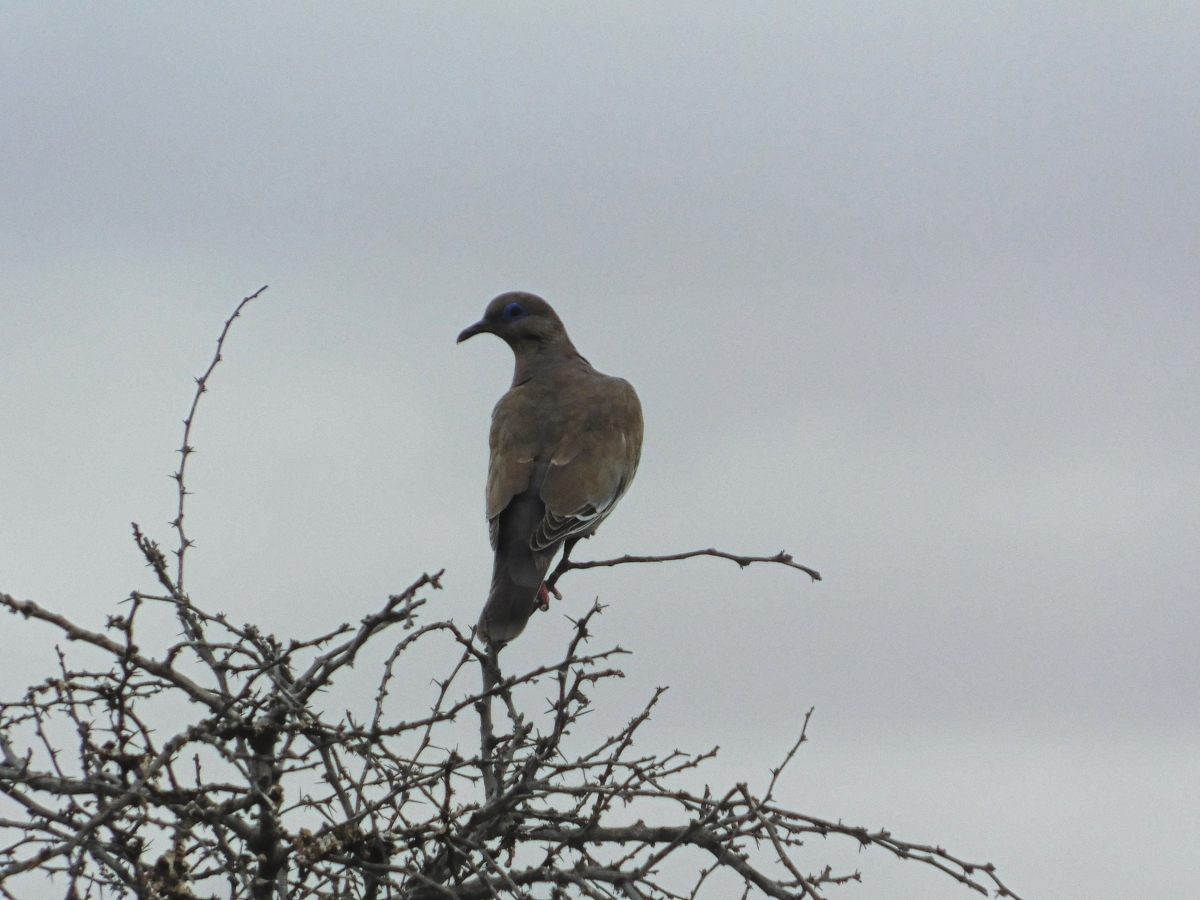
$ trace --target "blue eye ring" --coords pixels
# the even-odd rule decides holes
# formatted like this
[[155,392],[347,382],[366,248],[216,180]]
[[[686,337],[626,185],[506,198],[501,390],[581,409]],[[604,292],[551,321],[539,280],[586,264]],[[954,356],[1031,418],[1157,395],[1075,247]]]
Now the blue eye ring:
[[511,302],[503,310],[504,319],[509,322],[514,322],[526,316],[527,312],[521,304],[516,302]]

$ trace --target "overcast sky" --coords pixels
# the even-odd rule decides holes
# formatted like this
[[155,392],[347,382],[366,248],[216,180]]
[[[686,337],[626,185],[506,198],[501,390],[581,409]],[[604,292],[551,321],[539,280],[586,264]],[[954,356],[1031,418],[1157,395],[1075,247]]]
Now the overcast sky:
[[[673,686],[646,734],[664,747],[724,748],[711,780],[755,778],[783,755],[810,705],[815,719],[788,786],[791,805],[989,860],[1026,900],[1191,896],[1200,877],[1200,451],[1200,5],[1184,3],[827,4],[148,4],[4,2],[0,16],[0,589],[100,624],[130,590],[151,586],[128,532],[133,520],[166,543],[180,422],[222,322],[242,296],[271,285],[236,326],[195,427],[192,595],[209,607],[297,638],[364,615],[425,570],[448,569],[431,614],[473,624],[491,572],[482,496],[489,410],[511,379],[511,352],[495,338],[453,343],[494,294],[520,288],[546,297],[595,367],[633,382],[645,406],[646,440],[638,481],[581,557],[714,547],[745,553],[791,552],[825,577],[705,560],[568,575],[565,596],[507,652],[512,667],[547,661],[595,595],[608,604],[595,639],[635,651],[607,699],[613,720],[636,710],[658,683]],[[851,854],[869,878],[845,897],[967,897],[955,882]],[[5,692],[49,672],[50,631],[10,620],[0,623]]]

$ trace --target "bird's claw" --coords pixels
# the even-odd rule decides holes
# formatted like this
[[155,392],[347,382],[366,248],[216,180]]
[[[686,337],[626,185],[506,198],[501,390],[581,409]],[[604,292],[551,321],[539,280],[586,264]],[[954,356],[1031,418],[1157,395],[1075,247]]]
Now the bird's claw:
[[537,593],[538,605],[541,611],[549,611],[550,595],[552,594],[556,600],[563,600],[562,594],[558,591],[556,587],[549,586],[544,582],[540,586]]

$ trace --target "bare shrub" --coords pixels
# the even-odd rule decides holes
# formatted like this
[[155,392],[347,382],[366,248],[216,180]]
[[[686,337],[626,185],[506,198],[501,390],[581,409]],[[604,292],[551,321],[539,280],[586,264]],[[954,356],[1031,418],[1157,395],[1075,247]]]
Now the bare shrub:
[[[0,894],[44,897],[47,877],[65,888],[67,898],[531,898],[690,898],[727,895],[731,883],[746,895],[820,899],[831,888],[861,878],[812,861],[806,838],[838,837],[934,867],[979,893],[1013,897],[988,865],[965,862],[945,850],[789,810],[774,795],[780,773],[804,741],[808,720],[761,797],[740,782],[718,793],[688,791],[681,782],[714,753],[636,754],[632,742],[661,695],[661,689],[615,735],[580,751],[567,738],[599,684],[622,676],[614,665],[623,650],[586,651],[585,642],[598,606],[579,619],[563,657],[518,675],[503,674],[498,657],[451,621],[420,621],[442,573],[423,575],[359,621],[311,638],[283,639],[206,611],[186,590],[186,478],[192,423],[233,321],[262,290],[242,300],[222,331],[212,363],[202,377],[183,427],[173,561],[135,524],[134,539],[158,583],[155,591],[135,591],[99,633],[38,605],[0,593],[0,604],[19,617],[49,624],[77,649],[59,653],[57,672],[0,707]],[[372,642],[395,641],[381,669],[370,717],[330,716],[316,698]],[[428,682],[429,673],[403,673],[406,652],[439,636],[450,649],[431,709],[410,721],[394,721],[385,710],[388,693],[407,690],[406,677]],[[742,557],[711,549],[669,556],[563,563],[552,580],[573,569],[714,555],[735,561],[780,563],[820,577],[788,556]],[[148,610],[166,608],[178,619],[182,639],[150,649],[138,641],[139,625]],[[479,751],[463,757],[444,736],[462,716],[479,722]],[[543,712],[519,708],[520,690],[535,683],[550,702]],[[463,687],[464,674],[479,666],[484,688]]]

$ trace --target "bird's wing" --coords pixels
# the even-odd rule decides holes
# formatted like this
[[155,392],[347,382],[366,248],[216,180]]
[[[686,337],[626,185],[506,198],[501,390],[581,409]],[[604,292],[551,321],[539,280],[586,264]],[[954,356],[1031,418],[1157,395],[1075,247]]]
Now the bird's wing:
[[490,437],[490,453],[486,492],[486,511],[493,551],[498,548],[500,515],[513,498],[528,489],[538,455],[544,455],[536,435],[528,426],[528,406],[514,389],[503,396],[494,409]]
[[509,390],[494,407],[490,442],[491,449],[486,498],[493,550],[498,546],[499,515],[514,498],[528,489],[539,462],[548,462],[540,494],[546,506],[545,515],[529,539],[532,549],[543,550],[568,538],[591,533],[612,510],[634,477],[640,456],[643,428],[641,408],[636,394],[628,381],[600,374],[589,367],[559,371]]
[[571,537],[581,537],[592,533],[615,506],[632,481],[640,458],[643,426],[640,404],[632,386],[622,379],[602,375],[594,372],[574,386],[569,426],[556,444],[540,492],[546,507],[545,516],[531,538],[533,549],[544,549]]

